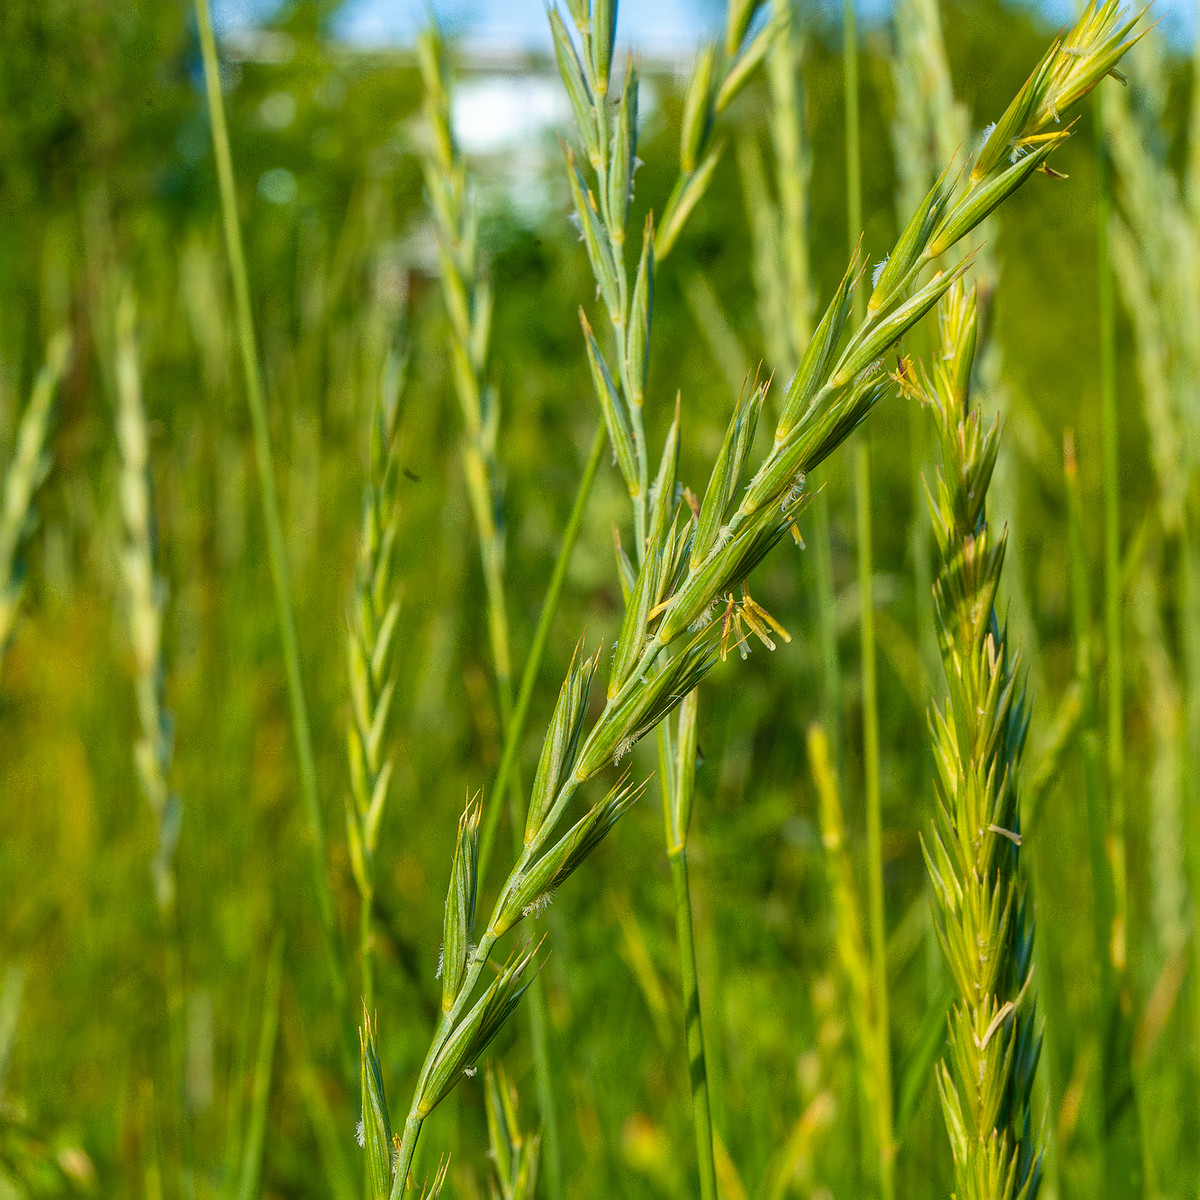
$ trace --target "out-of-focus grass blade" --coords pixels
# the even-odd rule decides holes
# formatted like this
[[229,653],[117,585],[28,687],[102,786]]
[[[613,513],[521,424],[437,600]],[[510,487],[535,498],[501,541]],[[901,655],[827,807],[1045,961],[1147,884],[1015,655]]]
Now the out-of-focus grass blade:
[[0,993],[0,1099],[3,1098],[7,1071],[16,1035],[24,979],[22,970],[14,964],[6,969],[3,989]]
[[243,1150],[236,1200],[252,1200],[258,1194],[262,1164],[267,1112],[279,1020],[279,1005],[283,960],[283,935],[277,934],[271,948],[263,994],[262,1017],[247,1130]]
[[334,1114],[318,1073],[313,1064],[300,1014],[294,1012],[294,1019],[284,1023],[284,1035],[295,1072],[298,1089],[314,1134],[324,1170],[324,1178],[335,1200],[360,1200],[361,1191],[356,1187],[344,1147],[344,1131]]
[[923,1093],[932,1076],[934,1065],[940,1058],[947,1034],[947,1018],[952,996],[952,988],[948,977],[943,979],[926,1012],[914,1043],[898,1073],[895,1103],[896,1122],[895,1131],[897,1141],[902,1142],[907,1128],[915,1113]]

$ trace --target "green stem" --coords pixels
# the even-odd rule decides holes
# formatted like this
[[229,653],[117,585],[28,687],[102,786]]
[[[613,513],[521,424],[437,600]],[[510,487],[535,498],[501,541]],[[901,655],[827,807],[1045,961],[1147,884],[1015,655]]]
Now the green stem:
[[487,807],[480,839],[478,877],[481,884],[486,880],[487,867],[501,813],[499,798],[506,794],[519,747],[527,722],[533,694],[550,630],[557,611],[574,547],[578,539],[591,490],[607,443],[607,431],[602,421],[596,431],[563,535],[561,544],[525,663],[510,726],[505,734],[501,760],[493,782],[492,795],[497,801]]
[[1110,158],[1104,141],[1105,111],[1102,89],[1096,95],[1099,188],[1097,210],[1099,316],[1105,561],[1104,600],[1107,685],[1105,735],[1108,800],[1106,847],[1110,877],[1111,916],[1100,1011],[1104,1023],[1105,1069],[1103,1105],[1105,1131],[1107,1187],[1113,1196],[1142,1194],[1145,1151],[1132,1068],[1133,1020],[1128,961],[1126,846],[1122,595],[1120,527],[1119,430],[1117,401],[1115,299],[1109,240],[1113,201]]
[[252,1088],[252,1096],[247,1137],[244,1148],[236,1200],[253,1200],[258,1193],[263,1159],[268,1105],[279,1019],[279,1007],[283,961],[283,937],[280,933],[275,939],[269,958],[262,1007],[263,1017]]
[[371,924],[373,903],[373,894],[371,889],[365,889],[360,894],[359,935],[361,966],[362,1000],[367,1013],[374,1013],[373,966],[373,944]]
[[419,1116],[410,1113],[405,1123],[400,1145],[397,1150],[396,1168],[389,1200],[400,1200],[407,1189],[407,1178],[412,1162],[423,1121]]
[[829,493],[823,487],[815,496],[812,504],[813,520],[813,555],[817,609],[817,631],[821,665],[821,698],[822,724],[827,733],[834,761],[839,761],[842,705],[841,663],[839,657],[831,533]]
[[[861,173],[860,118],[856,17],[853,0],[843,0],[843,78],[845,109],[845,140],[847,193],[848,245],[851,256],[855,253],[862,228],[862,196]],[[856,324],[861,324],[865,311],[866,297],[860,287],[855,294]]]
[[[1111,930],[1112,896],[1104,846],[1105,838],[1103,771],[1100,760],[1096,726],[1096,694],[1091,637],[1092,601],[1089,586],[1087,552],[1084,538],[1083,507],[1079,484],[1073,435],[1065,440],[1065,477],[1070,565],[1071,622],[1076,678],[1080,683],[1083,709],[1081,717],[1085,807],[1089,837],[1090,864],[1093,877],[1093,910],[1095,950],[1101,967],[1102,992],[1108,992],[1107,978],[1111,973],[1107,950]],[[1099,1069],[1103,1078],[1104,1064],[1102,1060]]]
[[[860,602],[860,653],[861,657],[864,783],[867,822],[868,896],[872,984],[877,1045],[876,1068],[880,1076],[876,1091],[880,1191],[884,1200],[894,1197],[893,1127],[882,846],[882,807],[880,782],[878,706],[876,682],[876,653],[873,602],[873,559],[871,529],[871,465],[869,441],[865,429],[858,434],[855,461],[855,482],[858,586]],[[853,0],[844,0],[843,11],[848,244],[853,255],[862,231],[861,144],[857,30]],[[862,326],[866,309],[865,289],[859,288],[854,295],[856,325]]]
[[216,49],[208,0],[196,0],[196,6],[210,119],[218,177],[225,238],[237,315],[237,328],[247,399],[251,416],[271,570],[286,673],[301,787],[308,822],[312,875],[324,940],[324,952],[337,1012],[345,1012],[346,985],[340,965],[332,900],[326,870],[324,835],[309,722],[301,672],[286,553],[279,510],[266,408],[261,383],[262,375],[251,307],[246,262],[237,210],[236,192],[223,103]]
[[[1119,434],[1117,403],[1115,301],[1108,232],[1112,211],[1111,168],[1101,135],[1099,161],[1100,182],[1098,208],[1099,299],[1102,443],[1103,447],[1105,579],[1105,629],[1107,672],[1106,705],[1106,737],[1109,802],[1109,854],[1112,866],[1115,907],[1109,954],[1118,972],[1123,972],[1127,960],[1125,808],[1124,799],[1124,744],[1122,598],[1120,527]],[[1104,107],[1101,92],[1097,99],[1096,110],[1102,136]]]
[[676,911],[676,923],[679,945],[679,960],[685,1018],[686,1039],[700,1182],[700,1200],[716,1200],[716,1177],[709,1095],[703,1036],[701,1009],[689,888],[686,849],[681,845],[675,852],[668,854]]
[[187,1096],[186,1073],[186,1026],[182,942],[176,905],[173,900],[160,907],[164,949],[164,963],[168,1037],[178,1115],[181,1156],[181,1195],[187,1199],[194,1195],[194,1168],[190,1116]]
[[682,703],[678,719],[678,734],[673,740],[668,721],[659,725],[658,738],[665,838],[674,898],[686,1042],[701,1195],[702,1200],[716,1200],[716,1176],[712,1119],[695,946],[694,927],[687,866],[686,846],[695,790],[698,693],[694,690]]
[[856,502],[858,553],[858,582],[862,608],[860,631],[862,670],[864,758],[864,785],[866,801],[868,877],[868,914],[872,985],[877,1045],[876,1068],[880,1076],[876,1092],[879,1163],[881,1194],[887,1200],[894,1196],[890,1045],[883,868],[882,829],[875,642],[872,588],[872,547],[870,521],[870,445],[863,432],[856,448]]

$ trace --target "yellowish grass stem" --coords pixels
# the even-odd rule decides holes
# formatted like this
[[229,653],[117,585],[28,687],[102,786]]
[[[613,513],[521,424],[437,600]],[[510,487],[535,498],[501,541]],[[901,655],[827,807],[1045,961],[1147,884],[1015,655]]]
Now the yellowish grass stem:
[[[891,1071],[887,979],[885,891],[883,878],[882,811],[875,633],[870,440],[865,428],[856,437],[854,484],[856,518],[857,578],[860,606],[860,641],[863,741],[863,778],[867,833],[868,917],[876,1044],[889,1049],[875,1057],[874,1067],[882,1076],[872,1091],[876,1129],[880,1194],[884,1200],[893,1200],[895,1189]],[[849,251],[853,253],[862,233],[862,196],[857,24],[853,0],[843,0],[843,45],[848,231]],[[855,323],[861,325],[866,316],[866,289],[860,289],[855,300]]]

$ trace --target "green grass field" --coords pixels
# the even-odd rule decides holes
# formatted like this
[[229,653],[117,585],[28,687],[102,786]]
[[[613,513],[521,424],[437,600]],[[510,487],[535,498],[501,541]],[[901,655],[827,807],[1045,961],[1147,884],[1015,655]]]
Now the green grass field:
[[[1196,1198],[1200,1193],[1200,91],[1195,59],[1151,32],[1077,109],[1007,128],[1001,117],[1056,35],[1000,0],[898,0],[893,21],[857,28],[858,138],[848,136],[844,25],[834,10],[729,4],[728,35],[695,63],[641,60],[637,119],[623,45],[605,60],[606,4],[564,3],[561,47],[580,43],[583,105],[519,144],[474,154],[451,99],[498,80],[560,94],[559,63],[348,50],[327,37],[332,4],[290,3],[265,32],[220,43],[223,104],[257,353],[246,357],[196,14],[186,5],[5,1],[0,18],[0,590],[0,1196],[231,1198],[401,1195],[361,1080],[379,1081],[416,1191],[450,1155],[443,1195],[523,1197],[571,1197],[1017,1197],[1020,1182],[962,1181],[947,1088],[1014,1154],[1041,1155],[1041,1197]],[[747,577],[742,558],[693,614],[679,600],[691,563],[741,554],[754,473],[815,416],[790,412],[788,390],[861,232],[864,277],[820,380],[931,275],[870,278],[954,156],[956,197],[1018,169],[1069,127],[1048,174],[1036,172],[961,241],[931,217],[921,263],[952,270],[967,248],[981,312],[956,288],[897,344],[883,338],[811,404],[862,403],[870,418],[839,449],[840,431],[762,490],[778,544]],[[486,1051],[451,1059],[456,1086],[410,1141],[405,1119],[428,1053],[464,1009],[524,938],[541,971]],[[952,1043],[959,935],[1000,965],[974,1043],[1001,1098],[995,1123],[964,1091]],[[592,811],[596,847],[500,920],[489,916],[523,847],[542,852],[551,801],[581,785],[557,836]],[[704,682],[654,736],[613,709],[684,663],[667,627],[703,661]],[[973,813],[990,865],[955,892],[1000,898],[978,939],[932,848]],[[951,758],[999,805],[990,816],[934,772]],[[964,441],[979,413],[1001,416],[996,464]],[[627,811],[596,809],[625,770],[644,790]],[[978,576],[965,567],[1007,529],[1007,555]],[[939,469],[980,501],[944,499],[936,530]],[[264,434],[278,517],[264,515]],[[378,1050],[359,1055],[366,996]],[[479,851],[463,803],[481,796]],[[562,588],[538,625],[559,557]],[[1083,73],[1091,50],[1054,60]],[[653,309],[641,347],[626,333]],[[658,255],[642,253],[651,212]]]

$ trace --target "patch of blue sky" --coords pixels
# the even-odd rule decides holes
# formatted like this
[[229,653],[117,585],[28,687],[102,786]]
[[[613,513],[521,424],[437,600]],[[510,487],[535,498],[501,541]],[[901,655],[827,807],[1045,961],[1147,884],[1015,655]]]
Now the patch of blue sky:
[[[345,0],[333,20],[333,34],[340,39],[365,48],[410,44],[433,12],[444,31],[475,44],[508,51],[550,52],[544,0]],[[629,0],[620,6],[618,42],[636,45],[653,54],[684,50],[719,29],[724,5],[720,0]],[[243,30],[264,22],[280,9],[282,0],[214,0],[215,23],[223,33]],[[1165,31],[1176,44],[1189,42],[1196,37],[1198,15],[1195,0],[1160,0],[1152,12],[1162,19]],[[1039,11],[1051,27],[1069,24],[1077,10],[1077,0],[1011,0],[1015,5]],[[861,17],[868,22],[887,18],[893,0],[856,0]],[[837,0],[818,0],[831,13],[841,9]]]

